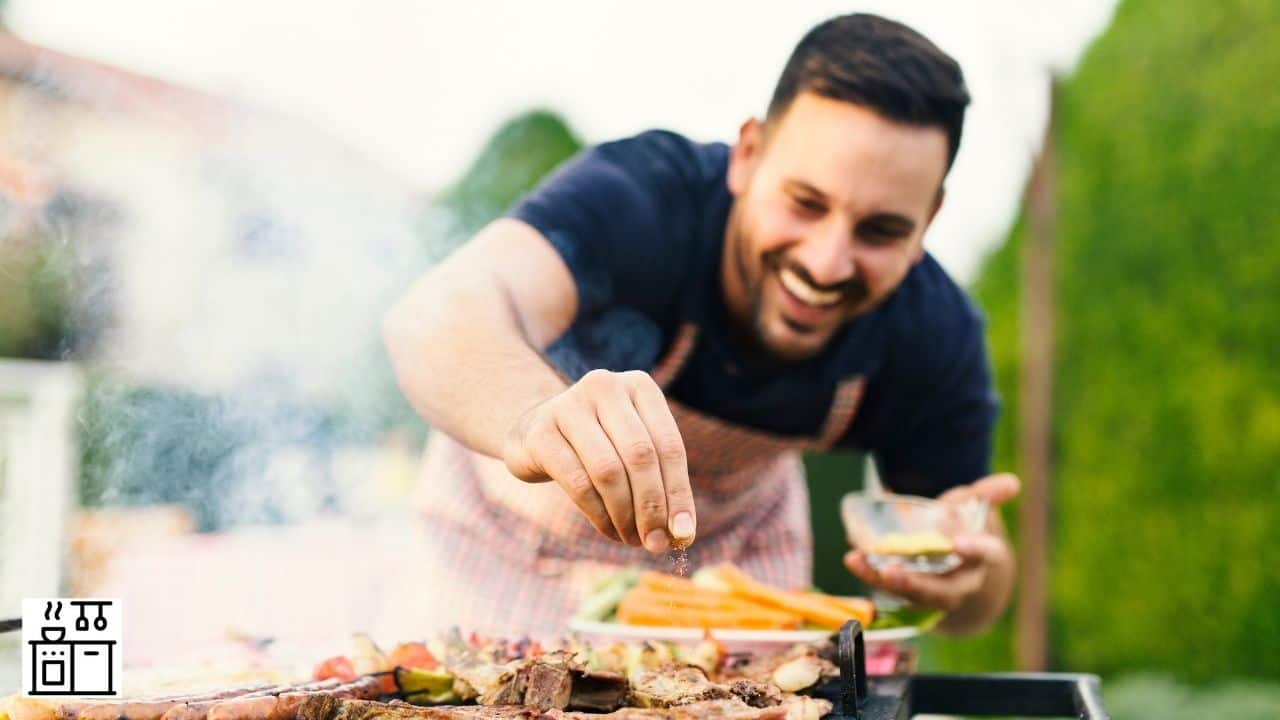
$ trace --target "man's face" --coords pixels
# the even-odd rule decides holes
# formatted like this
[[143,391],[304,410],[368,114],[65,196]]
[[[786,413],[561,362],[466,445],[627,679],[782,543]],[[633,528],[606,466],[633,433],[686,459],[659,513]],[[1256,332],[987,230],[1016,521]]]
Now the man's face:
[[885,299],[923,256],[922,236],[941,203],[941,185],[947,166],[948,141],[942,128],[907,125],[888,120],[863,107],[802,92],[783,115],[766,128],[754,120],[746,122],[731,155],[728,182],[735,199],[729,220],[721,272],[728,310],[757,353],[776,360],[797,360],[816,355],[842,325]]

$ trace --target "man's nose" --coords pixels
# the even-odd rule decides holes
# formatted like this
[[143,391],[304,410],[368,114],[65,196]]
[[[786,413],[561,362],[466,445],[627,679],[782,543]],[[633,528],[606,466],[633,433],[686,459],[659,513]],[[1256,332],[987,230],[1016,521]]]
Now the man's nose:
[[852,229],[842,222],[826,222],[791,252],[792,258],[804,267],[813,282],[822,286],[832,286],[850,279],[855,273],[855,249],[852,240]]

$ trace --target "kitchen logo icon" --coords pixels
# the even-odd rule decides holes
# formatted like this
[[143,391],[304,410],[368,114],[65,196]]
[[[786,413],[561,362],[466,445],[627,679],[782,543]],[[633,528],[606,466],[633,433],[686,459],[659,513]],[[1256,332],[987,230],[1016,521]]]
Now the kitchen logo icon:
[[61,695],[84,696],[118,696],[121,670],[121,615],[119,599],[27,599],[23,600],[22,634],[23,646],[23,693],[32,696]]

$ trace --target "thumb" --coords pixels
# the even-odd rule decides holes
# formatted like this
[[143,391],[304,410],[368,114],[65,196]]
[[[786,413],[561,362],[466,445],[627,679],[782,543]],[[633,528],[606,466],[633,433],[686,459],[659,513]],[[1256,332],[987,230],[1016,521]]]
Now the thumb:
[[536,483],[549,481],[551,478],[532,453],[525,440],[531,421],[530,413],[525,413],[512,427],[506,436],[502,450],[502,459],[508,471],[517,478],[525,482]]
[[940,496],[939,500],[950,502],[957,502],[972,498],[980,498],[986,500],[989,505],[993,507],[1001,505],[1011,500],[1018,495],[1021,489],[1021,483],[1017,476],[1011,473],[999,473],[982,478],[968,485],[960,486],[952,489]]

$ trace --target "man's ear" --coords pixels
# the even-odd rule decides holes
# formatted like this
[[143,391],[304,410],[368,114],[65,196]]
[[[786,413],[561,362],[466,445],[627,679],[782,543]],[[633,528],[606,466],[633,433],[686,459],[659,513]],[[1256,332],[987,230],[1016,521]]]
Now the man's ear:
[[927,232],[937,214],[941,208],[945,197],[945,188],[940,186],[937,193],[925,224],[925,228],[922,232],[922,239],[917,249],[916,255],[913,262],[918,262],[923,259],[925,251],[923,240],[923,234]]
[[753,116],[742,123],[738,139],[730,151],[727,178],[728,187],[735,197],[739,197],[745,192],[763,149],[764,135],[763,125]]

